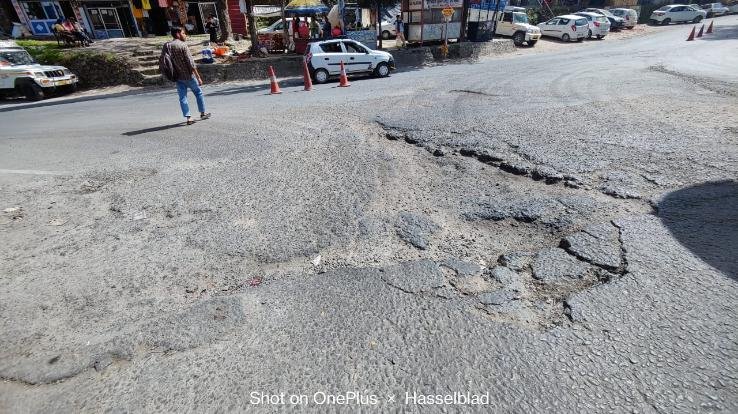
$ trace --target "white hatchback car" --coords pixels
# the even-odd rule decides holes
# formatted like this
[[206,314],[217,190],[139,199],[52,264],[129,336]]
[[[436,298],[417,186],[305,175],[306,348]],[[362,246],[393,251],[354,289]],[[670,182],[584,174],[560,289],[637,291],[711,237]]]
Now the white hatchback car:
[[706,17],[707,13],[706,11],[690,5],[681,5],[677,4],[664,6],[654,11],[650,17],[650,22],[655,24],[658,23],[663,25],[667,25],[671,23],[686,22],[690,22],[697,23],[701,21]]
[[390,71],[395,69],[395,64],[392,54],[382,51],[372,50],[359,42],[349,39],[332,39],[331,40],[311,42],[305,53],[305,59],[307,63],[312,77],[316,83],[325,83],[329,78],[340,74],[340,63],[343,61],[347,75],[359,73],[372,74],[378,77],[385,77],[389,75]]
[[635,9],[621,8],[614,8],[609,11],[614,15],[623,19],[624,19],[624,27],[629,29],[633,29],[637,25],[638,19],[638,14]]
[[578,12],[574,15],[581,16],[587,18],[589,27],[588,29],[587,38],[590,39],[594,36],[598,39],[602,39],[609,33],[610,29],[610,21],[604,16],[597,13],[585,12]]
[[555,37],[567,42],[575,40],[578,41],[583,41],[588,33],[588,21],[585,17],[574,15],[564,15],[556,17],[538,25],[543,36]]
[[701,5],[702,9],[707,11],[707,18],[720,16],[729,14],[730,12],[729,8],[724,6],[722,3],[710,3]]

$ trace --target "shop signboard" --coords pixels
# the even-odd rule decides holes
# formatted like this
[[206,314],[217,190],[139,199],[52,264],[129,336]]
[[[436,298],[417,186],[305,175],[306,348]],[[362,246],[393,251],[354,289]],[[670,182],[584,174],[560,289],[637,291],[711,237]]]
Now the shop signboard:
[[463,5],[463,0],[409,0],[408,10],[412,10],[431,9],[442,8],[461,8]]
[[470,0],[469,5],[469,9],[496,11],[503,11],[507,4],[507,0]]

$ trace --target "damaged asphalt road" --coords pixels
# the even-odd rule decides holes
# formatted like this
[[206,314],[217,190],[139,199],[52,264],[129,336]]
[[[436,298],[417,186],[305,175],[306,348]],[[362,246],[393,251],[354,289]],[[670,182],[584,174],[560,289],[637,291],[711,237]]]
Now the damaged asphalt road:
[[[716,35],[710,40],[683,42],[684,26],[672,26],[645,37],[578,44],[552,53],[509,57],[398,73],[387,79],[357,79],[349,89],[319,84],[311,94],[287,87],[281,96],[264,96],[265,89],[235,84],[205,87],[212,119],[189,127],[171,127],[179,118],[173,90],[1,112],[0,170],[0,412],[279,412],[296,407],[252,404],[251,393],[358,393],[378,395],[376,406],[308,404],[312,412],[583,412],[738,412],[738,166],[738,76],[734,72],[738,40],[730,37],[738,17],[716,19]],[[406,405],[405,394],[490,393],[488,407]]]

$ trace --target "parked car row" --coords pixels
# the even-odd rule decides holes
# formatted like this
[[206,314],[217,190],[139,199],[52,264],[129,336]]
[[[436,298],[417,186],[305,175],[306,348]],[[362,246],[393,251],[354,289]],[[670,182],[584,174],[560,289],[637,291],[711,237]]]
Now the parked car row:
[[611,31],[620,30],[624,28],[632,29],[636,25],[638,18],[636,10],[620,8],[611,10],[595,8],[588,8],[579,12],[555,17],[538,25],[543,36],[554,37],[566,42],[573,41],[582,41],[586,38],[589,39],[593,38],[602,39]]

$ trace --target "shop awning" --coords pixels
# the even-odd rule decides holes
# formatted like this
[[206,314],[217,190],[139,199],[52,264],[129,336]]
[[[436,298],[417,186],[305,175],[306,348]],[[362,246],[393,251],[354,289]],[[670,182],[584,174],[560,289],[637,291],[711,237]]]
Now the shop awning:
[[312,15],[327,13],[330,9],[319,0],[292,0],[285,8],[285,13],[288,14],[301,16]]

